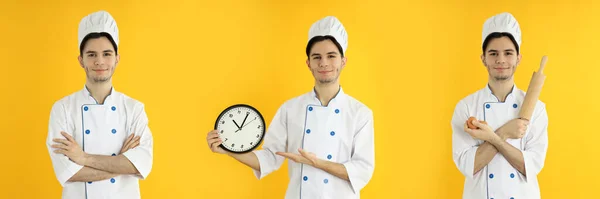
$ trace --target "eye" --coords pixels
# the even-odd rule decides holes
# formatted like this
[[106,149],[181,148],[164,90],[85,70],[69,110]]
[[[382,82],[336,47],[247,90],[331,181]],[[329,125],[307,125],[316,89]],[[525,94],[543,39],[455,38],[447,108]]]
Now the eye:
[[95,54],[91,53],[86,56],[90,57],[95,57]]
[[312,60],[317,60],[322,58],[320,56],[316,56],[312,58],[314,59]]
[[333,55],[330,55],[327,57],[331,58],[335,58],[337,56]]
[[104,53],[104,56],[112,56],[112,54],[110,53]]
[[494,52],[493,52],[488,55],[492,56],[496,56],[498,54]]
[[507,52],[506,55],[513,55],[513,53],[511,52]]

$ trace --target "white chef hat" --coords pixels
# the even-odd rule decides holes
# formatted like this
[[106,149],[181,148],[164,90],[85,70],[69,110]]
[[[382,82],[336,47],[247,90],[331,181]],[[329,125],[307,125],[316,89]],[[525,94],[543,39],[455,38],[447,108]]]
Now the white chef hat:
[[112,16],[107,12],[102,10],[90,14],[83,18],[80,22],[78,32],[78,43],[80,48],[83,40],[88,34],[93,33],[100,33],[104,32],[109,34],[112,38],[118,47],[119,41],[118,28],[116,22]]
[[337,42],[339,43],[342,48],[344,55],[348,45],[348,37],[345,29],[341,22],[337,18],[333,16],[328,16],[321,19],[313,24],[312,25],[309,31],[308,40],[309,40],[316,36],[326,36],[328,35],[334,37]]
[[487,19],[484,24],[483,28],[482,39],[482,46],[485,41],[487,37],[491,34],[496,32],[501,33],[505,32],[511,34],[515,40],[518,45],[516,48],[519,49],[521,45],[521,32],[519,24],[514,16],[508,12],[504,12],[496,15]]

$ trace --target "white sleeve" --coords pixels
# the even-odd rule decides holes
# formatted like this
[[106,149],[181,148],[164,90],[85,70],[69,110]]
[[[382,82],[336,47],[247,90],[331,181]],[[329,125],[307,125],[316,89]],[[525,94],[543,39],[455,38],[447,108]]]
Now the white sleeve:
[[261,179],[270,173],[280,168],[285,158],[274,153],[279,152],[286,152],[287,134],[287,114],[286,109],[284,103],[279,109],[275,115],[266,133],[262,149],[253,151],[256,155],[259,161],[260,171],[252,169],[255,175],[258,179]]
[[523,139],[526,139],[525,144],[524,150],[522,151],[524,159],[525,169],[527,176],[523,176],[526,181],[530,177],[535,177],[543,168],[547,150],[548,146],[548,134],[547,130],[548,124],[548,118],[547,113],[545,107],[542,103],[538,103],[541,110],[533,117],[530,125],[530,130],[528,135]]
[[68,180],[78,172],[84,166],[76,164],[72,161],[66,156],[62,154],[58,154],[53,151],[56,150],[50,146],[57,143],[52,140],[56,138],[62,139],[66,139],[61,135],[61,131],[63,131],[75,138],[74,134],[73,129],[67,129],[67,114],[65,109],[59,101],[54,104],[51,111],[50,115],[48,133],[46,141],[46,145],[51,159],[55,175],[58,180],[60,185],[64,187]]
[[343,164],[347,171],[351,186],[354,192],[355,193],[359,193],[361,189],[365,187],[372,177],[375,165],[374,130],[373,115],[372,111],[368,109],[362,109],[367,111],[358,114],[358,120],[356,121],[358,126],[357,131],[354,135],[352,152],[350,161]]
[[132,132],[136,136],[140,136],[140,144],[136,147],[127,151],[123,154],[135,167],[139,172],[140,176],[136,176],[141,179],[146,179],[150,172],[152,168],[153,162],[153,137],[149,127],[148,126],[148,118],[144,109],[144,104],[138,104],[134,107],[133,116],[134,116]]
[[474,165],[475,155],[478,148],[479,147],[477,141],[464,131],[464,125],[467,120],[469,116],[467,104],[462,100],[456,105],[454,112],[451,123],[452,129],[452,150],[454,163],[463,175],[468,178],[473,178]]

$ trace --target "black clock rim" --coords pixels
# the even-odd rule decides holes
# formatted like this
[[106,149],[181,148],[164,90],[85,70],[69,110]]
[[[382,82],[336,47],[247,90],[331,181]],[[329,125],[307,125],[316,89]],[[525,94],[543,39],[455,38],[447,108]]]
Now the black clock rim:
[[247,150],[243,151],[234,151],[230,150],[223,146],[223,144],[220,144],[219,147],[229,152],[235,153],[238,154],[246,153],[250,152],[254,150],[260,145],[261,145],[265,136],[266,130],[265,122],[264,118],[261,113],[257,109],[250,105],[246,104],[235,104],[228,107],[221,112],[217,118],[214,125],[214,129],[217,130],[219,119],[220,118],[227,112],[232,109],[240,107],[245,107],[250,109],[254,111],[258,114],[261,119],[261,122],[263,127],[262,131],[262,135],[257,144],[251,148]]

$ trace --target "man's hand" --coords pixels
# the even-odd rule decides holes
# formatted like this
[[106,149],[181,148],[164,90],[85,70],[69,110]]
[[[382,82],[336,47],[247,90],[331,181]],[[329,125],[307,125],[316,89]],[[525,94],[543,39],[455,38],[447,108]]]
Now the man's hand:
[[125,141],[121,149],[119,154],[123,154],[124,153],[130,149],[132,149],[138,146],[139,146],[140,142],[140,136],[135,136],[134,138],[134,133],[132,133]]
[[523,137],[525,135],[529,121],[522,119],[517,118],[512,120],[511,120],[501,127],[498,131],[500,136],[504,138],[519,139]]
[[315,154],[310,152],[305,151],[301,149],[298,149],[299,154],[290,153],[284,152],[276,152],[276,154],[285,157],[298,163],[305,164],[312,166],[316,168],[319,168],[321,160],[317,158]]
[[485,141],[489,141],[493,139],[498,136],[491,128],[491,127],[476,120],[472,120],[472,124],[479,128],[477,129],[472,129],[468,128],[468,126],[466,122],[465,121],[464,127],[464,131],[468,133],[473,138]]
[[211,130],[207,135],[207,143],[212,152],[222,154],[226,154],[227,152],[219,146],[223,142],[220,138],[218,134],[218,130]]
[[54,144],[50,147],[57,149],[53,151],[56,153],[66,155],[70,159],[77,164],[81,165],[85,165],[85,160],[86,162],[87,155],[72,137],[68,134],[62,131],[61,130],[61,135],[62,135],[67,139],[61,139],[55,138],[52,140],[58,144]]

